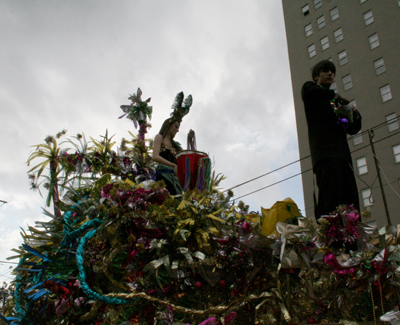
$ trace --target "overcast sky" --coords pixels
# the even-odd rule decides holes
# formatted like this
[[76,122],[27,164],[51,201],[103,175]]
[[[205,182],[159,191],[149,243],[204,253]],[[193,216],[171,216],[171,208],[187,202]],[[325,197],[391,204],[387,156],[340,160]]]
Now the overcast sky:
[[[98,140],[107,130],[119,144],[121,137],[129,137],[128,130],[136,132],[130,120],[116,118],[122,114],[120,104],[129,104],[128,96],[141,87],[144,99],[150,97],[154,112],[148,137],[154,137],[171,111],[170,107],[177,92],[192,94],[194,102],[190,112],[184,119],[176,139],[186,146],[186,135],[190,128],[195,130],[198,150],[207,152],[215,163],[214,170],[228,177],[221,185],[226,189],[299,159],[292,91],[281,0],[193,0],[143,1],[129,0],[101,1],[42,1],[0,0],[0,103],[1,107],[0,130],[0,200],[9,202],[0,206],[0,261],[13,254],[10,249],[21,244],[20,227],[25,229],[36,221],[46,219],[40,210],[45,203],[38,193],[30,190],[26,161],[34,145],[43,143],[46,135],[54,135],[63,129],[68,130],[67,137],[81,132]],[[269,208],[275,201],[291,197],[301,209],[305,209],[300,176],[243,198],[253,211],[260,211],[262,207]],[[233,190],[236,198],[300,172],[299,163]],[[9,281],[11,276],[8,264],[0,263],[0,281]]]

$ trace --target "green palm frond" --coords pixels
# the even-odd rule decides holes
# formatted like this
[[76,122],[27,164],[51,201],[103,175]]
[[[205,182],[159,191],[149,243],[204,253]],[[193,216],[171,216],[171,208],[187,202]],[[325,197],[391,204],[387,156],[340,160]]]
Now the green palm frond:
[[115,141],[113,142],[111,141],[112,139],[115,135],[114,135],[109,138],[108,137],[108,131],[107,129],[105,136],[102,136],[103,140],[102,141],[98,141],[90,137],[93,143],[94,143],[94,147],[90,148],[88,148],[92,151],[96,151],[100,153],[101,154],[111,153],[112,149],[116,142]]
[[90,142],[91,141],[87,142],[84,132],[82,135],[78,134],[77,136],[72,136],[72,138],[74,138],[78,140],[79,142],[79,144],[78,144],[70,139],[68,139],[62,143],[66,142],[71,143],[82,156],[86,155],[90,148],[89,146]]
[[220,190],[218,187],[221,181],[222,181],[227,178],[221,173],[215,174],[215,170],[214,172],[213,170],[210,182],[210,189],[212,192],[216,192]]
[[28,173],[29,173],[35,170],[39,167],[40,167],[39,171],[37,173],[37,177],[38,179],[41,175],[44,169],[50,162],[50,160],[47,160],[45,161],[41,163],[40,163],[29,170]]

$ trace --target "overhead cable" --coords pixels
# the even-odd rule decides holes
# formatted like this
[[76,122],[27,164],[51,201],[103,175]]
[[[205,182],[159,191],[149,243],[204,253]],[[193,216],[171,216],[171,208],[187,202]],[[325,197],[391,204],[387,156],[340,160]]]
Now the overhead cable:
[[291,176],[282,180],[269,185],[261,188],[249,193],[233,199],[234,200],[236,200],[252,194],[257,192],[275,185],[290,179],[300,175],[307,172],[311,171],[313,169],[309,169],[302,172]]
[[[227,192],[228,191],[246,184],[265,176],[266,176],[279,170],[301,161],[310,157],[312,156],[310,155],[304,157],[285,165],[278,168],[269,172],[254,178],[242,183],[223,191],[223,192]],[[285,181],[301,174],[309,171],[313,169],[309,169],[301,173],[294,175],[275,183],[269,185],[236,198],[233,199],[235,200],[244,197],[257,192],[275,185]],[[398,134],[400,134],[400,131],[397,132],[392,134],[388,136],[375,141],[375,143],[385,140]],[[353,153],[371,146],[371,144],[368,144],[364,146],[351,151],[351,153]],[[384,124],[379,124],[382,125]]]
[[227,192],[228,191],[241,186],[258,179],[262,177],[266,176],[279,170],[289,166],[295,163],[300,162],[300,161],[310,157],[310,155],[309,155],[285,165],[278,168],[269,172],[254,178],[242,183],[232,187],[228,189],[223,191],[223,192]]

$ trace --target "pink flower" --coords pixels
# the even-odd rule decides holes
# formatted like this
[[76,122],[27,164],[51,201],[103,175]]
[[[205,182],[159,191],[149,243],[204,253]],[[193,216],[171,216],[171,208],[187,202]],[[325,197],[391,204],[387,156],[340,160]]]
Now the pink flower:
[[237,314],[237,313],[233,311],[224,318],[225,322],[226,325],[228,325],[236,318]]
[[209,318],[199,324],[200,325],[216,325],[217,323],[217,319],[214,317],[209,317]]
[[111,184],[108,184],[103,187],[101,191],[101,196],[104,197],[110,198],[112,196],[109,194],[113,187],[113,186],[112,182]]

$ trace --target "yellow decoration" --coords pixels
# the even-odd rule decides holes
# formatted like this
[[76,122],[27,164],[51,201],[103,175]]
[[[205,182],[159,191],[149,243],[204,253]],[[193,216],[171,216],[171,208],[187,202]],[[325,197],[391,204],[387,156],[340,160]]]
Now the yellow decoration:
[[177,208],[177,210],[182,210],[185,206],[189,205],[189,206],[193,204],[189,201],[187,200],[185,200],[183,199]]
[[226,221],[215,216],[216,215],[210,214],[209,213],[208,217],[214,220],[224,223],[226,223]]
[[262,224],[262,216],[261,216],[257,214],[248,214],[246,217],[247,220],[252,222],[256,224]]
[[276,226],[277,222],[284,222],[288,219],[293,218],[300,217],[301,215],[297,206],[291,198],[287,198],[282,201],[278,201],[269,209],[265,209],[261,206],[262,214],[262,227],[261,225],[262,234],[266,236],[273,235],[279,236],[278,231],[277,233]]
[[101,191],[104,186],[111,182],[111,175],[107,173],[108,174],[105,174],[101,177],[95,182],[91,191],[91,195],[94,197],[100,197]]

